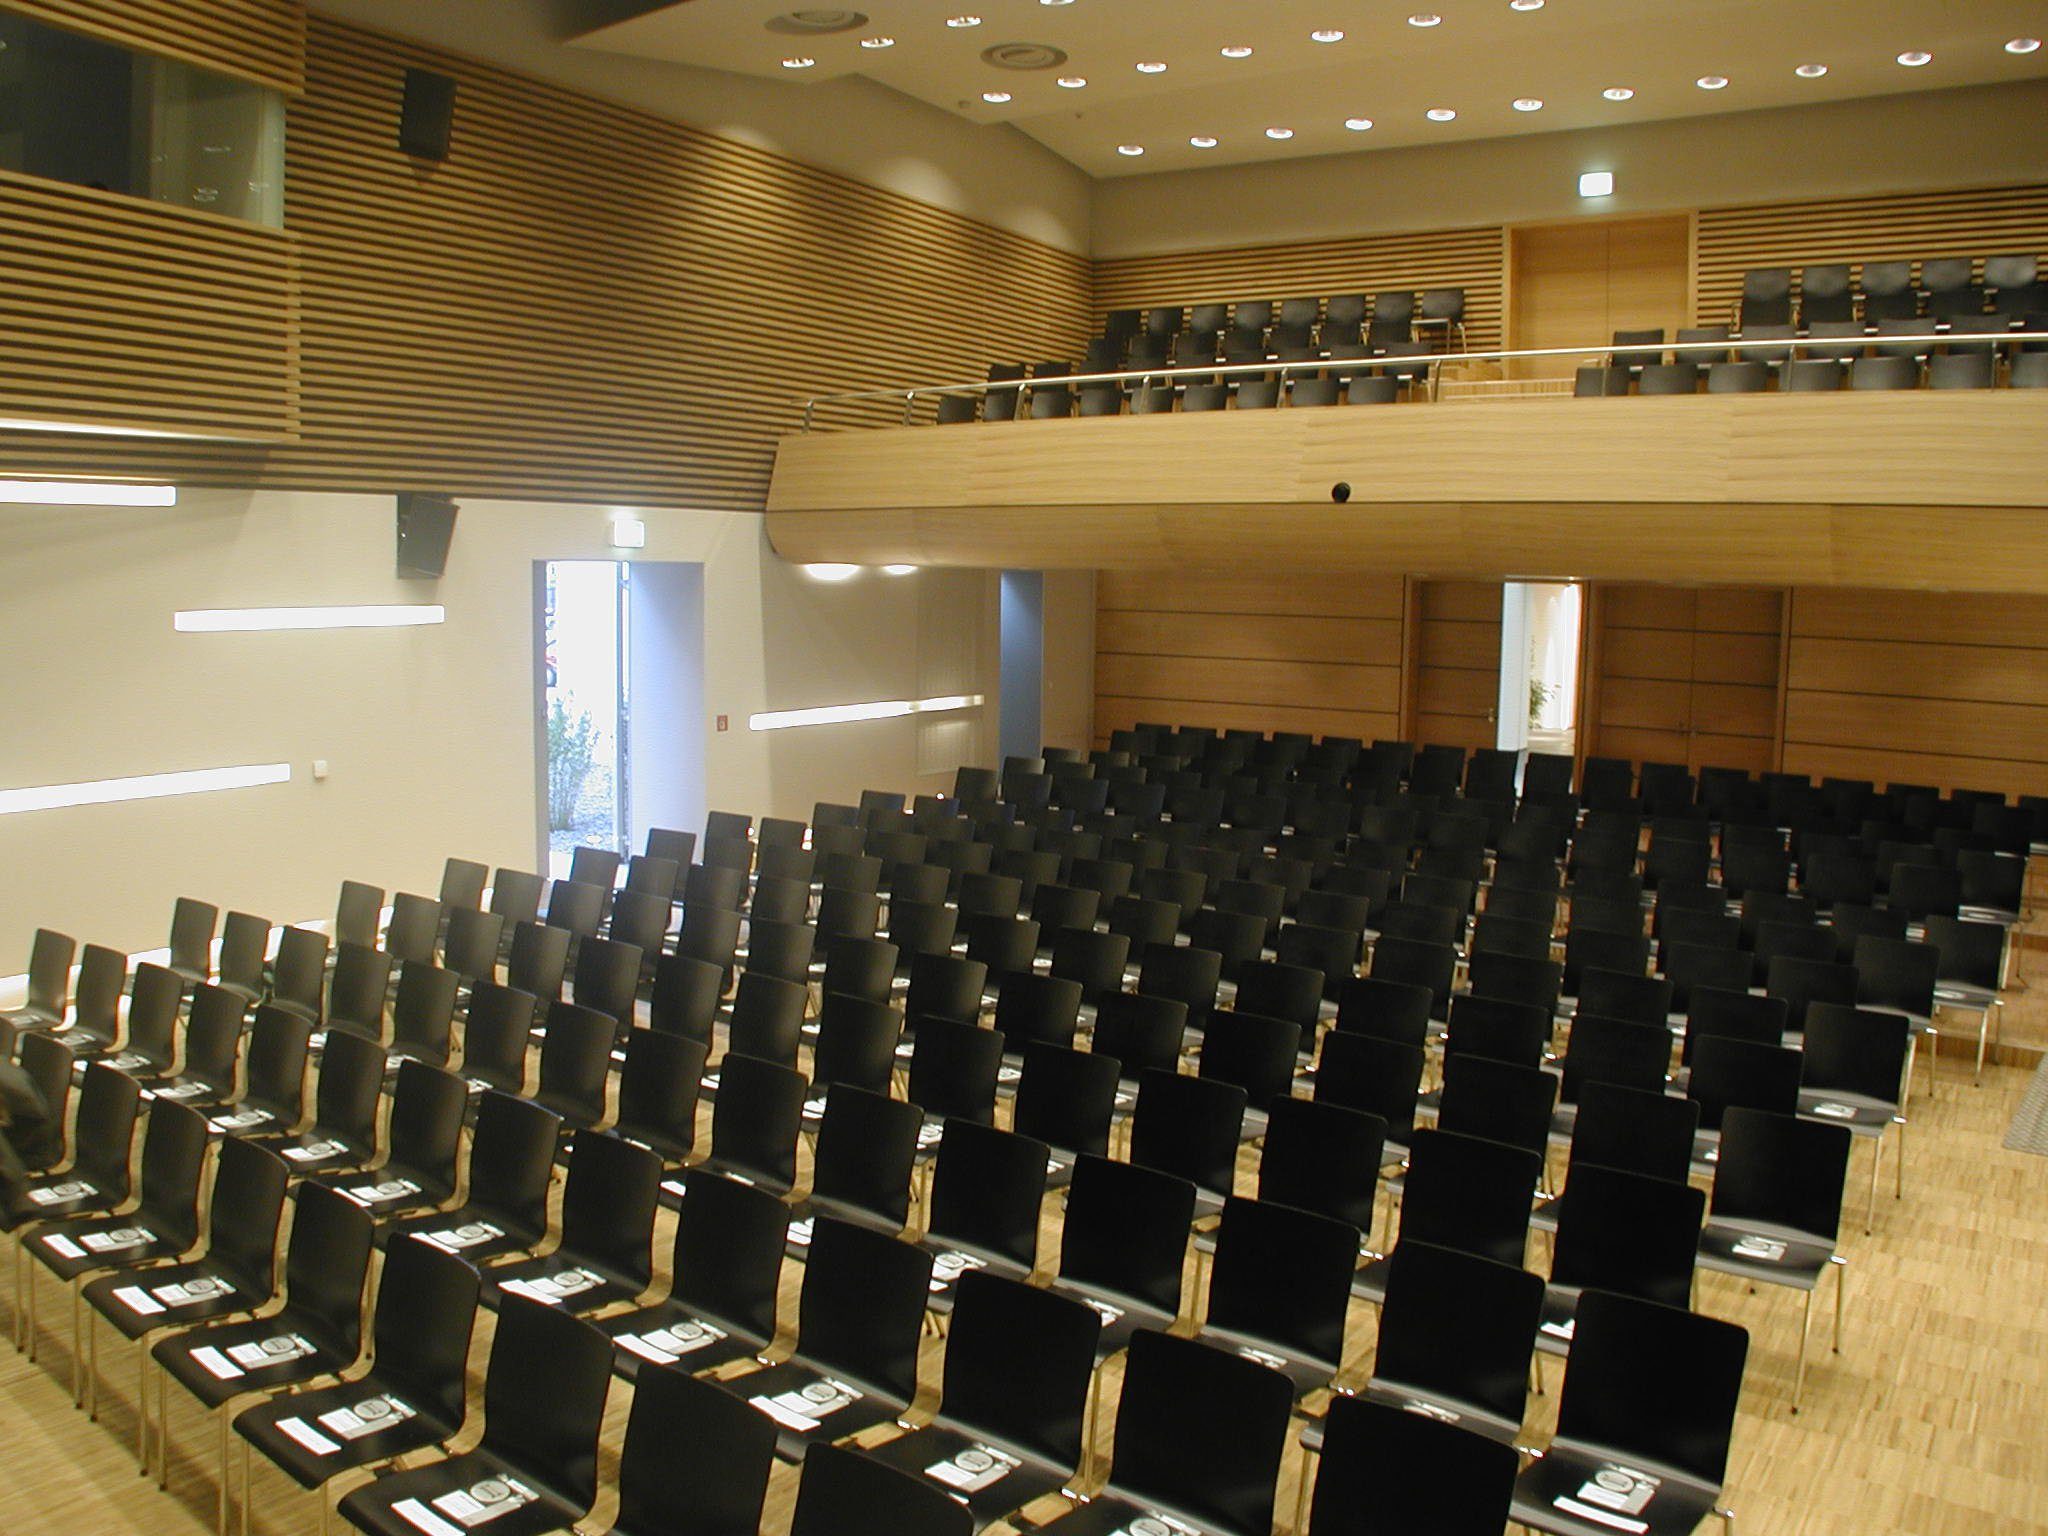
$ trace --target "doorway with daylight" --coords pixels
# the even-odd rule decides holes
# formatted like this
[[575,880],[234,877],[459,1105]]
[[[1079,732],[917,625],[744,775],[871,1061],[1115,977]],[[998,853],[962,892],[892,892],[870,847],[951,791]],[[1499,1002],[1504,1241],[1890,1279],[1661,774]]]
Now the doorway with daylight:
[[1510,582],[1503,585],[1497,746],[1503,749],[1574,755],[1578,734],[1580,657],[1583,620],[1583,590],[1578,584],[1559,582]]

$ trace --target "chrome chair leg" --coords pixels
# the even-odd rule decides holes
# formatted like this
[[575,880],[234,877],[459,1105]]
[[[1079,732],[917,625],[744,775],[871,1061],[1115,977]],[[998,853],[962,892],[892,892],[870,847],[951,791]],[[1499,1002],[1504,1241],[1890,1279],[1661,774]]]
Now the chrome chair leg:
[[1874,1229],[1874,1215],[1881,1164],[1883,1159],[1884,1137],[1881,1131],[1873,1141],[1873,1153],[1866,1210],[1866,1235],[1871,1235]]
[[1806,1371],[1807,1352],[1811,1325],[1814,1290],[1818,1289],[1817,1283],[1815,1289],[1806,1291],[1795,1376],[1795,1388],[1791,1407],[1794,1414],[1799,1413],[1803,1395],[1803,1384]]
[[1832,1255],[1831,1262],[1836,1268],[1837,1282],[1834,1315],[1833,1351],[1839,1355],[1842,1349],[1843,1318],[1846,1302],[1847,1259],[1839,1255]]

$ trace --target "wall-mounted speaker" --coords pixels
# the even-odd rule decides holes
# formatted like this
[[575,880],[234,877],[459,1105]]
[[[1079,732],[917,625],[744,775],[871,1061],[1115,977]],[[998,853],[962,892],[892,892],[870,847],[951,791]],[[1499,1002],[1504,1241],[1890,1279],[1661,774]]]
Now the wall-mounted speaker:
[[402,492],[397,495],[396,524],[396,575],[402,579],[434,580],[444,574],[458,508],[452,497],[430,493]]
[[399,137],[400,150],[419,157],[437,160],[445,159],[449,151],[457,82],[452,77],[424,70],[408,68],[405,75]]

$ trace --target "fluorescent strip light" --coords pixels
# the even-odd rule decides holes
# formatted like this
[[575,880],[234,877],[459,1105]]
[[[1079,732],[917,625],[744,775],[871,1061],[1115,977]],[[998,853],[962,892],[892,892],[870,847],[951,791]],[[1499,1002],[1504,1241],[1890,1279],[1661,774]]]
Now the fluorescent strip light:
[[896,700],[759,713],[749,716],[749,730],[760,732],[807,726],[902,717],[915,714],[946,712],[977,707],[986,702],[983,695],[936,696],[921,700]]
[[0,790],[0,815],[122,801],[138,800],[235,789],[288,782],[293,774],[288,762],[204,769]]
[[177,504],[177,487],[169,485],[55,480],[45,481],[0,479],[0,503],[18,504],[117,507],[171,507]]
[[180,611],[173,614],[174,629],[184,632],[268,631],[400,627],[440,624],[446,620],[443,605],[355,605],[201,610]]

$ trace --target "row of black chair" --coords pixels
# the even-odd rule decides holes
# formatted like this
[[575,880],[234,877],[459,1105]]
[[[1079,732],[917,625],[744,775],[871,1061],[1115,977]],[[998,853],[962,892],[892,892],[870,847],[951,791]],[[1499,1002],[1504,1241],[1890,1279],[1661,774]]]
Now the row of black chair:
[[1925,356],[1856,356],[1852,360],[1804,357],[1775,367],[1763,361],[1703,363],[1685,358],[1673,363],[1581,367],[1575,373],[1573,394],[1580,399],[1628,395],[1632,381],[1637,395],[1650,396],[1709,394],[1765,393],[1775,381],[1779,392],[1828,392],[1848,388],[1859,391],[1990,389],[2001,383],[2013,388],[2048,388],[2048,351],[2015,355],[2009,368],[2001,369],[1995,358],[1984,353]]
[[2043,284],[2039,257],[2031,253],[1982,257],[1951,257],[1820,264],[1746,271],[1735,313],[1737,324],[1791,324],[1796,310],[1803,323],[1903,320],[1926,314],[1940,319],[1973,320],[1987,312],[2004,315],[2048,310],[2048,284]]

